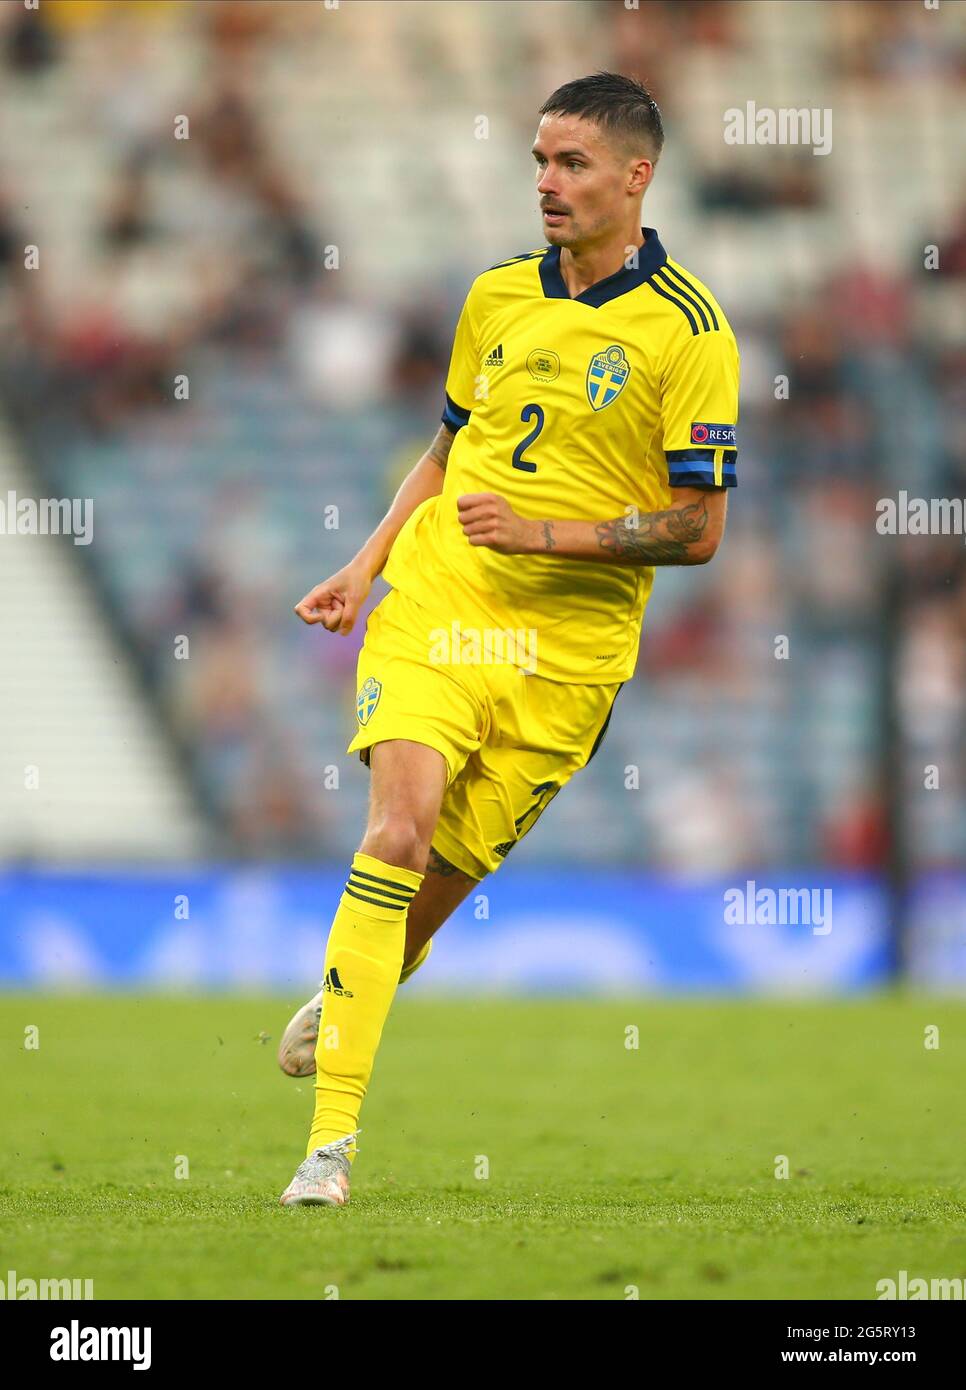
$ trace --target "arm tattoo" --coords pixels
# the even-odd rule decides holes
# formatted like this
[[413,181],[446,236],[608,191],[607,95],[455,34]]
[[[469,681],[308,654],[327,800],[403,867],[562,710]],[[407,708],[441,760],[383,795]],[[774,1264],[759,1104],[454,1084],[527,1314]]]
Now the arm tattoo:
[[455,437],[445,426],[441,426],[427,452],[428,456],[445,472],[450,451]]
[[542,523],[543,532],[545,543],[545,549],[550,552],[555,546],[556,542],[553,535],[553,522],[544,520]]
[[458,871],[456,866],[451,863],[442,856],[431,846],[429,850],[426,872],[436,873],[445,877],[449,877]]
[[704,498],[680,508],[674,508],[641,516],[636,527],[630,525],[626,517],[600,523],[595,527],[600,548],[623,560],[646,564],[688,564],[693,560],[688,547],[702,540],[709,518]]

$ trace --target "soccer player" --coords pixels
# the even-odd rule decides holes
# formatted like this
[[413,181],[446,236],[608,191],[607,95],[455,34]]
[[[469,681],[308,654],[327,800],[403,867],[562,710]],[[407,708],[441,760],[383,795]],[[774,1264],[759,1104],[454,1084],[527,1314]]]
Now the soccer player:
[[305,1159],[281,1198],[282,1205],[345,1203],[361,1105],[396,988],[427,960],[433,935],[484,876],[494,871],[601,743],[620,687],[634,672],[642,618],[657,566],[705,564],[724,534],[727,489],[735,484],[738,353],[732,329],[707,286],[669,257],[653,229],[641,227],[640,208],[663,146],[662,116],[646,88],[628,77],[600,72],[563,85],[544,103],[533,151],[545,246],[494,265],[473,281],[457,324],[440,430],[403,483],[384,519],[350,564],[310,591],[294,608],[304,622],[348,634],[378,573],[392,589],[370,616],[358,664],[357,731],[347,751],[358,750],[371,775],[369,819],[327,939],[322,991],[295,1015],[282,1039],[279,1062],[290,1075],[316,1075],[316,1104]]

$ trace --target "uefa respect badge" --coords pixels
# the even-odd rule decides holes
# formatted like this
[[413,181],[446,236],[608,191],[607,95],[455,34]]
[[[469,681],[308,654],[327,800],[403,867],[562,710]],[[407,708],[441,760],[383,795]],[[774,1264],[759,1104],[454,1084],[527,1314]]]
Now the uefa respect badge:
[[690,442],[696,445],[736,447],[736,425],[732,425],[696,422],[691,427]]

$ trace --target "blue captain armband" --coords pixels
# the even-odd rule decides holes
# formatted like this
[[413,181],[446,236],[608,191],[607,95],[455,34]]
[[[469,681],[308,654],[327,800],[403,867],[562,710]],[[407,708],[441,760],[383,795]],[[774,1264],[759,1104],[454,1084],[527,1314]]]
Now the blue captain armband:
[[691,447],[686,449],[665,451],[670,486],[710,486],[733,487],[737,484],[736,467],[737,449],[721,449],[720,478],[716,476],[715,455],[719,451],[712,447]]
[[454,435],[469,422],[471,411],[463,409],[446,393],[446,405],[441,420]]

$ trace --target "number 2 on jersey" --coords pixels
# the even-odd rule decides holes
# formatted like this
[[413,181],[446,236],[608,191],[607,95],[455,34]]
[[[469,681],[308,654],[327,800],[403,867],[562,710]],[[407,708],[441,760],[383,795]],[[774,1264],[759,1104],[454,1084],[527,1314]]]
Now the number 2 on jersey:
[[529,404],[523,408],[520,419],[526,424],[535,419],[536,423],[530,431],[520,442],[514,451],[512,458],[513,467],[532,473],[536,471],[536,463],[524,458],[524,453],[527,448],[536,441],[543,428],[545,419],[543,408],[537,404]]

